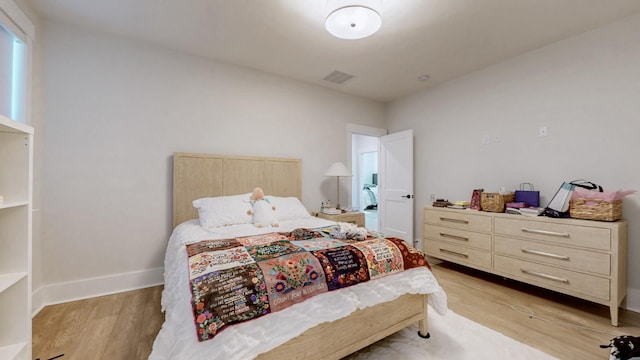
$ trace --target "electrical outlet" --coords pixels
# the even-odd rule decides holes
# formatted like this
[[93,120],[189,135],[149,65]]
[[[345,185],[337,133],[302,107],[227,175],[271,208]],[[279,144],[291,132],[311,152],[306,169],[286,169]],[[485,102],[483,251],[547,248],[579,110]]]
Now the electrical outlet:
[[499,135],[495,135],[493,138],[493,142],[496,143],[502,142],[501,141],[501,137]]
[[490,144],[490,136],[488,135],[484,135],[482,138],[482,144],[486,145]]
[[539,136],[542,137],[546,137],[548,135],[548,131],[547,126],[541,126],[539,129]]

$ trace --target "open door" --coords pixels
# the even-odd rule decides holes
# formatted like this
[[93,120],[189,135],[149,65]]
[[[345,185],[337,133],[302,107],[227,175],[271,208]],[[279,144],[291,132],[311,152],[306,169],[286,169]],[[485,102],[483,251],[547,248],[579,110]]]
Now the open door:
[[379,168],[379,204],[378,208],[379,224],[379,229],[387,236],[400,238],[413,245],[414,241],[413,234],[414,199],[413,184],[413,130],[404,131],[380,137]]

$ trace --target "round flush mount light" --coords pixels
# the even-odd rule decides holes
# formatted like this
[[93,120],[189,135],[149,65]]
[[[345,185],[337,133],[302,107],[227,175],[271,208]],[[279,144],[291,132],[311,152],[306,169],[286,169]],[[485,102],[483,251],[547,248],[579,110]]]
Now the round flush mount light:
[[327,31],[334,36],[338,38],[351,40],[364,38],[372,35],[380,29],[382,22],[380,14],[371,8],[358,5],[352,5],[339,8],[329,14],[325,24]]

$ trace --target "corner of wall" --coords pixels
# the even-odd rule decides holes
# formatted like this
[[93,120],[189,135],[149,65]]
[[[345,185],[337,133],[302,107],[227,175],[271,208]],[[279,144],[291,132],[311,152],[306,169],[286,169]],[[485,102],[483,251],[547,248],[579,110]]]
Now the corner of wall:
[[623,307],[624,309],[640,313],[640,290],[631,288],[627,288],[627,296]]

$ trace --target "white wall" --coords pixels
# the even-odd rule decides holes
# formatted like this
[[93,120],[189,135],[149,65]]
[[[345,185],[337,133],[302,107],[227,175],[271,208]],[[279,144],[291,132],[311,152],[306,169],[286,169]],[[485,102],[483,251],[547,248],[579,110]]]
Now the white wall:
[[[431,194],[451,200],[470,200],[472,189],[483,188],[487,191],[496,191],[502,185],[514,190],[522,182],[532,182],[542,193],[541,203],[546,204],[564,180],[587,179],[602,185],[609,190],[626,189],[640,190],[640,169],[638,165],[640,122],[640,14],[605,27],[570,38],[471,74],[432,89],[388,105],[389,132],[412,128],[415,134],[415,174],[416,200],[415,219],[421,219],[422,206],[429,203]],[[628,279],[630,308],[640,309],[640,194],[624,199],[623,216],[629,220]],[[538,137],[539,126],[548,126],[548,137]],[[420,221],[415,221],[415,231],[418,237],[423,236]],[[482,145],[482,135],[491,135],[492,144]],[[500,142],[493,142],[495,136],[500,137]]]
[[[42,236],[34,252],[42,255],[35,265],[34,288],[39,288],[35,305],[147,285],[161,280],[164,246],[170,231],[171,152],[180,151],[295,157],[303,158],[303,200],[310,209],[335,194],[335,183],[321,175],[334,160],[347,162],[346,123],[386,128],[392,132],[413,128],[415,133],[416,235],[421,238],[421,204],[428,204],[430,194],[455,200],[470,198],[472,188],[494,190],[503,185],[514,189],[522,181],[534,182],[546,202],[563,180],[586,178],[610,188],[639,189],[640,171],[634,166],[640,109],[640,45],[637,41],[640,25],[638,16],[546,47],[387,105],[387,124],[383,104],[225,64],[213,62],[113,36],[94,33],[55,23],[39,29],[38,46],[43,51],[34,62],[38,62],[35,120],[42,147],[36,150],[37,204],[41,204]],[[640,299],[639,226],[635,221],[640,213],[638,194],[624,201],[624,217],[630,220],[629,273],[630,298]],[[500,142],[482,146],[482,135],[500,136]],[[549,137],[538,138],[538,126],[548,125]]]
[[42,287],[38,295],[40,303],[50,303],[161,282],[164,251],[171,229],[171,154],[176,151],[303,158],[303,201],[310,210],[319,210],[321,201],[332,195],[336,188],[322,173],[335,161],[348,162],[347,123],[378,127],[386,125],[384,104],[234,66],[202,59],[109,35],[94,33],[58,23],[46,23],[44,28],[43,73],[44,158],[42,162]]

